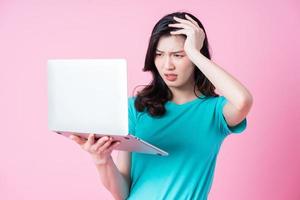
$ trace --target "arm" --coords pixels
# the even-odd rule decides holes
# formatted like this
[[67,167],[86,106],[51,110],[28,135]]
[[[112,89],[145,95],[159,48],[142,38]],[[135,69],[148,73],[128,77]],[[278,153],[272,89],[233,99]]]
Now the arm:
[[129,189],[130,181],[129,177],[130,171],[130,153],[126,152],[127,153],[120,153],[121,156],[118,156],[118,168],[115,164],[111,156],[113,149],[121,142],[113,142],[112,138],[106,137],[102,137],[95,142],[94,134],[90,134],[87,140],[75,135],[71,135],[70,138],[80,145],[82,149],[90,153],[95,164],[102,183],[111,193],[115,199],[119,200],[120,199],[126,199],[129,193]]
[[108,159],[107,163],[101,164],[96,164],[96,167],[102,183],[111,193],[116,200],[120,200],[125,199],[128,197],[129,191],[129,183],[127,179],[122,175],[112,159],[111,157],[110,159]]
[[240,123],[246,116],[250,110],[253,103],[253,99],[252,96],[245,86],[244,86],[236,79],[212,61],[207,58],[198,51],[193,51],[190,55],[192,61],[210,81],[217,89],[219,91],[223,94],[228,101],[225,105],[223,110],[223,114],[229,126],[234,126]]

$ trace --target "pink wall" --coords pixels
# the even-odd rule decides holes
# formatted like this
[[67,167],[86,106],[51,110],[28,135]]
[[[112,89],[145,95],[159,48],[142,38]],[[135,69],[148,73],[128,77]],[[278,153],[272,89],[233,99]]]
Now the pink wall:
[[0,100],[1,122],[0,169],[0,199],[46,199],[113,199],[101,184],[96,171],[88,155],[72,142],[49,131],[47,125],[46,62],[48,58],[127,58],[129,65],[129,96],[135,85],[148,83],[151,75],[141,72],[148,40],[151,31],[157,20],[167,13],[180,10],[192,12],[204,23],[212,51],[213,60],[245,84],[254,95],[254,106],[248,117],[248,126],[243,135],[231,135],[225,140],[218,158],[214,181],[210,196],[211,200],[267,200],[293,200],[300,199],[300,173],[299,82],[299,64],[300,6],[297,0],[278,1],[270,0],[237,1],[157,1],[130,1],[62,0],[58,1],[48,0],[39,1],[35,0],[20,1],[14,0],[0,0],[0,7]]

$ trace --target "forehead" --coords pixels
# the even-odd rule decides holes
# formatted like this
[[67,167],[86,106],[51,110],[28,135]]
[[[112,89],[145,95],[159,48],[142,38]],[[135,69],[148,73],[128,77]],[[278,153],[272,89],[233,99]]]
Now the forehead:
[[162,36],[159,40],[157,47],[157,49],[166,52],[173,52],[183,50],[184,46],[185,38],[182,36],[177,36],[171,35],[173,36]]

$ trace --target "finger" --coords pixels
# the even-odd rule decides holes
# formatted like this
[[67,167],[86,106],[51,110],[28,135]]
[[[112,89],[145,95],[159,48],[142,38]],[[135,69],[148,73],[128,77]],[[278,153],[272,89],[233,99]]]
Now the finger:
[[110,146],[110,147],[103,151],[103,153],[107,153],[113,151],[111,150],[115,150],[113,149],[118,146],[121,142],[117,142],[113,144]]
[[104,145],[105,142],[109,140],[109,137],[105,136],[106,137],[102,137],[99,139],[97,141],[92,147],[93,150],[96,151],[100,148],[98,147],[102,147],[100,146]]
[[187,36],[190,34],[186,29],[183,29],[175,31],[170,31],[170,33],[175,35],[179,34],[183,34]]
[[89,134],[87,142],[89,145],[93,145],[95,142],[95,138],[93,133],[91,134]]
[[189,25],[188,25],[181,23],[175,23],[171,24],[168,24],[168,26],[173,27],[181,28],[190,29],[190,30],[194,27],[192,27]]
[[199,28],[190,21],[185,19],[179,18],[174,16],[174,20],[175,20],[184,24],[187,24],[195,28],[196,29],[197,29]]
[[191,17],[189,15],[185,14],[185,17],[190,20],[193,24],[199,28],[200,28],[199,24]]
[[69,138],[74,141],[80,145],[83,145],[86,141],[86,140],[78,136],[72,135],[70,135]]
[[112,139],[107,141],[106,141],[102,146],[98,148],[97,152],[100,153],[101,153],[105,150],[111,145],[112,141]]

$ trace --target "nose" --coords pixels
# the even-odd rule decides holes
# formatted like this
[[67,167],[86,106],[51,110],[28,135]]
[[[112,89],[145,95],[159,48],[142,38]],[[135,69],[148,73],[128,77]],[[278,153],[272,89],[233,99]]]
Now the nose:
[[168,70],[170,70],[174,69],[174,66],[172,61],[170,57],[169,56],[165,56],[163,67]]

